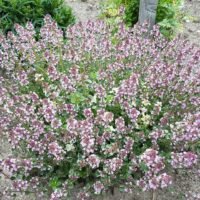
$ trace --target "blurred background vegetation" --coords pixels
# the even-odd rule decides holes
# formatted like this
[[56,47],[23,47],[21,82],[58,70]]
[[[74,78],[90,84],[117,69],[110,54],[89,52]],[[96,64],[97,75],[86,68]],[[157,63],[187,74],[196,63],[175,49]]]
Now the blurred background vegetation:
[[65,29],[69,24],[73,24],[75,22],[75,18],[72,12],[72,9],[68,6],[66,4],[63,0],[0,0],[0,28],[1,32],[6,33],[9,31],[13,31],[14,27],[14,24],[17,23],[21,25],[26,25],[27,21],[31,21],[37,30],[41,27],[43,23],[43,19],[46,14],[50,14],[52,17],[58,24],[61,28]]
[[[37,31],[42,26],[43,22],[43,18],[46,14],[50,14],[62,29],[64,29],[69,25],[75,23],[75,16],[74,16],[71,8],[66,4],[65,0],[0,0],[0,32],[6,33],[9,31],[13,31],[15,22],[21,25],[25,25],[27,21],[31,21],[35,27]],[[137,23],[139,14],[139,4],[140,0],[104,0],[101,4],[101,13],[99,17],[112,25],[114,25],[122,21],[126,23],[130,27]],[[156,23],[160,26],[160,31],[168,38],[173,38],[176,34],[178,30],[182,29],[182,25],[184,17],[184,12],[182,11],[182,7],[184,3],[184,0],[159,0],[157,11]],[[121,12],[122,8],[125,8],[124,12]]]
[[[128,26],[132,26],[137,23],[139,14],[139,4],[140,0],[106,0],[102,3],[101,8],[102,12],[101,13],[100,18],[105,19],[109,23],[114,24],[112,23],[117,23],[121,20],[125,22]],[[182,10],[182,5],[183,7],[184,0],[159,0],[157,11],[156,23],[160,26],[160,30],[166,37],[171,38],[176,34],[178,29],[182,27],[183,18],[184,14]],[[121,15],[120,10],[123,6],[125,10],[124,14]]]

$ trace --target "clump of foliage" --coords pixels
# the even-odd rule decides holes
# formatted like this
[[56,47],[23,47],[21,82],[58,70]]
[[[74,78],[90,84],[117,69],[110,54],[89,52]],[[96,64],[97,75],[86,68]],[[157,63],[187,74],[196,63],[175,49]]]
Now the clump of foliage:
[[13,182],[13,186],[6,191],[15,191],[36,193],[47,192],[52,200],[69,198],[74,187],[80,187],[76,199],[91,199],[90,194],[100,194],[116,186],[129,193],[136,185],[145,190],[154,190],[170,186],[174,178],[168,173],[168,169],[190,168],[197,163],[198,156],[192,149],[200,138],[200,99],[199,95],[200,83],[199,74],[200,50],[184,41],[177,39],[170,41],[165,40],[156,27],[147,38],[148,29],[137,26],[132,29],[126,29],[123,24],[119,24],[118,31],[113,33],[112,29],[103,22],[88,22],[84,24],[80,23],[67,29],[66,34],[67,40],[63,38],[63,33],[49,16],[46,16],[44,25],[40,31],[40,39],[35,40],[35,32],[33,27],[30,23],[24,28],[19,25],[15,26],[17,34],[9,33],[7,37],[0,36],[0,66],[8,72],[12,72],[13,83],[8,79],[1,77],[0,100],[1,117],[0,122],[0,130],[8,138],[14,153],[9,157],[2,159],[0,165],[4,174],[8,173]]
[[[159,0],[157,11],[156,23],[160,26],[160,30],[162,34],[169,38],[172,38],[181,26],[183,16],[183,12],[181,11],[181,7],[184,1],[180,0],[175,1],[173,0]],[[125,22],[128,26],[132,26],[138,22],[139,12],[139,0],[108,0],[104,2],[101,17],[106,18],[111,21],[115,21],[116,15],[119,19],[119,16],[120,18],[119,11],[122,5],[125,9],[125,15],[120,17],[125,21]]]
[[105,20],[107,24],[109,24],[113,26],[118,24],[124,20],[124,8],[122,2],[122,0],[106,0],[108,1],[104,1],[100,4],[101,6],[101,12],[99,16],[99,18]]
[[159,4],[158,5],[156,21],[159,25],[161,28],[161,32],[166,36],[169,38],[170,38],[174,37],[178,30],[180,30],[183,22],[184,15],[185,15],[183,11],[182,10],[183,0],[159,0]]
[[14,24],[17,23],[21,25],[25,25],[28,21],[31,21],[36,28],[38,29],[42,26],[43,22],[43,19],[46,14],[50,14],[53,18],[58,24],[61,28],[65,28],[66,27],[70,24],[74,23],[75,19],[75,18],[70,7],[68,7],[64,1],[65,0],[0,0],[0,30],[6,33],[9,31],[14,30]]

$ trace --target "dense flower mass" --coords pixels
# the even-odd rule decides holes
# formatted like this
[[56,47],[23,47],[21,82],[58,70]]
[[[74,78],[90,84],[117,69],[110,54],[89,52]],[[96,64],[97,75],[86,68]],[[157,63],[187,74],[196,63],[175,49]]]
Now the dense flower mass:
[[0,123],[0,130],[8,139],[15,153],[19,150],[19,155],[14,154],[0,162],[1,168],[12,176],[13,182],[13,190],[22,191],[41,192],[50,194],[50,199],[55,200],[69,197],[74,187],[80,187],[80,191],[77,195],[76,199],[91,199],[90,194],[100,194],[117,185],[124,185],[125,191],[129,191],[138,184],[143,190],[154,190],[167,187],[172,184],[173,179],[166,168],[190,168],[198,162],[198,157],[193,151],[200,137],[200,49],[179,38],[171,41],[166,41],[156,28],[150,33],[143,27],[136,26],[132,29],[126,29],[123,24],[119,25],[118,30],[113,30],[101,21],[82,23],[69,27],[64,34],[50,17],[46,15],[45,22],[36,41],[34,28],[30,23],[24,28],[16,24],[16,33],[8,33],[7,37],[0,35],[0,66],[5,74],[0,79],[0,110],[1,114]]

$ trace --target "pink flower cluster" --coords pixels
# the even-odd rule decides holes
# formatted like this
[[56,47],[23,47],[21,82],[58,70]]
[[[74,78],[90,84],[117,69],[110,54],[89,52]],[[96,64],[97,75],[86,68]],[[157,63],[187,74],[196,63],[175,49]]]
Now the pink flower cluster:
[[53,155],[54,156],[57,161],[58,159],[58,161],[63,159],[62,154],[64,153],[64,149],[63,151],[62,146],[61,148],[57,142],[51,142],[48,147],[49,153]]
[[142,162],[147,166],[149,170],[151,170],[152,173],[156,174],[165,168],[164,159],[165,158],[163,158],[157,154],[159,153],[159,152],[153,149],[147,149],[140,157],[140,162]]
[[155,190],[159,188],[164,188],[172,184],[172,177],[169,175],[165,173],[158,174],[165,168],[164,160],[165,159],[158,155],[158,151],[157,151],[153,149],[147,149],[140,157],[140,161],[148,167],[147,171],[145,172],[145,176],[140,179],[137,183],[138,186],[142,187],[143,190],[151,190],[149,189]]
[[26,191],[27,190],[29,185],[28,182],[29,181],[24,180],[26,181],[22,180],[16,180],[18,181],[14,181],[12,184],[13,189],[17,191]]
[[[198,156],[193,152],[188,151],[188,147],[198,144],[200,129],[200,118],[199,109],[200,105],[199,90],[200,81],[199,77],[200,49],[179,38],[169,41],[165,40],[155,27],[147,38],[145,27],[126,28],[123,24],[119,24],[119,29],[114,31],[102,21],[79,23],[68,28],[64,35],[50,16],[46,16],[44,25],[40,31],[40,36],[36,37],[33,27],[29,22],[25,28],[16,24],[16,33],[10,33],[6,36],[0,35],[0,67],[5,73],[0,79],[1,86],[0,91],[0,131],[10,142],[13,152],[11,157],[1,160],[0,167],[12,175],[15,180],[15,189],[46,192],[46,183],[51,183],[53,176],[57,181],[51,188],[51,200],[66,198],[64,194],[70,195],[70,190],[77,186],[82,186],[81,191],[77,194],[77,199],[91,199],[90,193],[100,194],[116,184],[116,182],[125,187],[125,191],[130,191],[136,183],[145,190],[153,190],[166,187],[172,184],[172,177],[167,174],[166,163],[173,168],[191,168],[198,160]],[[21,154],[16,156],[17,151],[22,152],[23,158]],[[124,183],[124,177],[129,178]],[[18,179],[22,176],[24,180]],[[62,186],[66,183],[67,187]]]
[[150,178],[146,178],[146,177],[137,181],[137,185],[141,187],[144,191],[149,190],[156,190],[160,188],[165,188],[172,184],[172,178],[171,176],[166,174],[167,173],[162,173],[162,174],[155,176],[154,176]]
[[196,113],[187,115],[183,120],[184,121],[177,122],[177,126],[174,128],[173,139],[175,143],[178,143],[183,141],[188,142],[192,141],[196,141],[200,139],[200,112],[198,112]]
[[50,200],[59,200],[64,197],[66,196],[64,195],[62,190],[55,190],[51,195]]
[[12,175],[17,172],[21,169],[22,170],[24,170],[25,175],[29,173],[27,172],[30,172],[33,167],[33,164],[31,160],[27,159],[21,159],[11,158],[7,158],[1,161],[1,165],[4,171],[5,171],[11,174]]
[[104,189],[104,185],[99,181],[98,180],[95,184],[94,182],[94,186],[95,194],[100,194],[103,189]]
[[111,175],[112,175],[117,171],[121,169],[119,168],[121,168],[123,164],[123,160],[119,158],[115,158],[105,161],[105,172]]
[[184,152],[180,153],[172,153],[172,157],[171,164],[173,168],[189,168],[193,166],[193,165],[197,163],[198,159],[198,156],[192,152]]
[[90,167],[94,169],[94,168],[98,168],[100,163],[100,160],[96,155],[92,154],[87,158],[87,161]]

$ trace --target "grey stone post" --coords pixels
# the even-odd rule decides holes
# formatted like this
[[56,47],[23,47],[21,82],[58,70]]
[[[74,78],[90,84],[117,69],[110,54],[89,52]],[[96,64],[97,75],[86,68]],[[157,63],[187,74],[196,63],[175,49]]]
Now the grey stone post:
[[145,22],[149,24],[149,29],[151,30],[154,25],[155,25],[156,15],[157,8],[158,4],[158,0],[140,0],[139,15],[139,24],[141,24],[145,23]]

